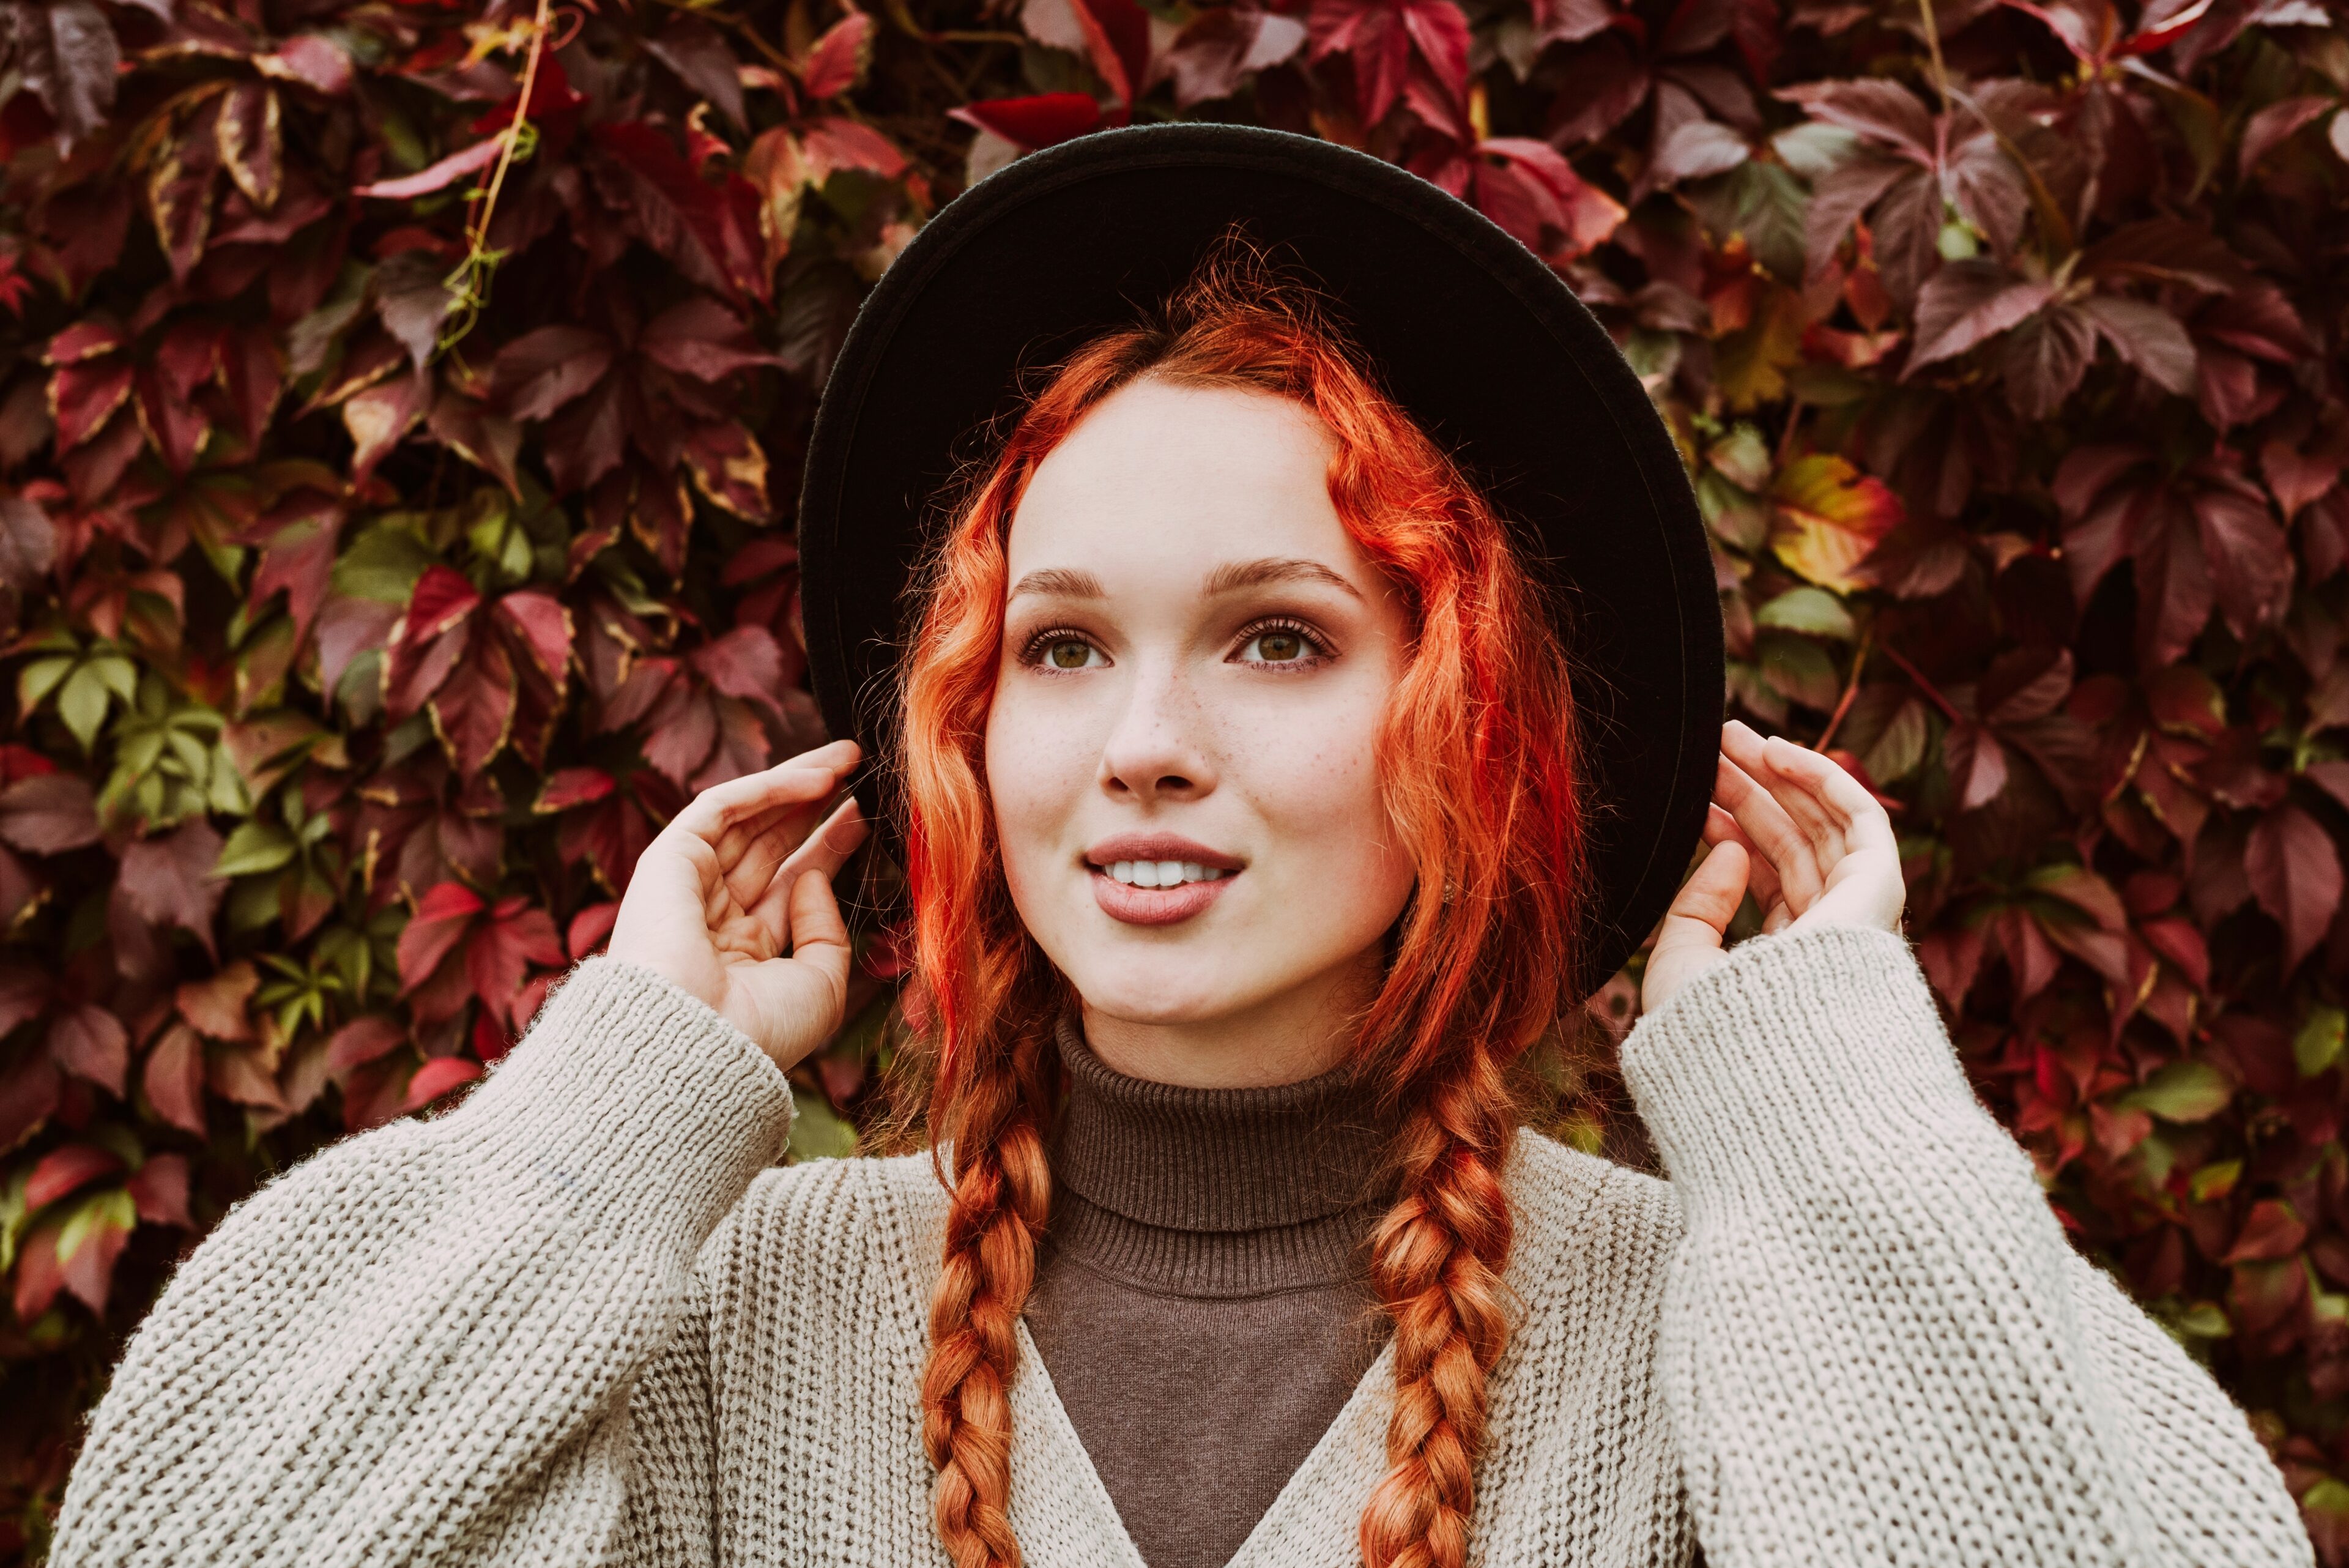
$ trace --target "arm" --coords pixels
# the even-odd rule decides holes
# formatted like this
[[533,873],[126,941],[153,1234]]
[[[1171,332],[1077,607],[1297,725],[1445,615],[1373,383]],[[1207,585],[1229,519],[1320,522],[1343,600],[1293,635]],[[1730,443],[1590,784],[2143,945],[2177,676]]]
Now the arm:
[[1906,939],[1886,930],[1818,923],[1752,939],[1677,990],[1625,1043],[1622,1064],[1688,1220],[1667,1289],[1661,1356],[1695,1526],[1713,1568],[1755,1563],[2054,1562],[2125,1564],[2307,1564],[2313,1553],[2280,1475],[2218,1386],[2067,1242],[2025,1155],[1975,1101]]
[[[1974,1101],[1898,920],[1905,898],[1897,844],[1881,803],[1827,757],[1733,721],[1724,725],[1704,857],[1667,911],[1642,980],[1647,1015],[1624,1047],[1625,1072],[1668,1165],[1688,1226],[1668,1281],[1660,1355],[1698,1534],[1717,1568],[1763,1562],[2308,1563],[2313,1553],[2277,1473],[2217,1386],[2065,1242],[2027,1158]],[[1763,937],[1725,953],[1722,938],[1749,890],[1764,912]]]
[[460,1108],[436,1120],[399,1122],[324,1150],[240,1205],[185,1262],[129,1345],[68,1482],[54,1552],[57,1563],[594,1562],[616,1531],[628,1469],[628,1397],[678,1322],[697,1250],[759,1171],[780,1156],[792,1112],[784,1076],[759,1048],[698,1001],[651,972],[606,958],[584,962],[555,992],[524,1040]]
[[838,742],[705,791],[672,819],[640,858],[614,926],[610,957],[584,962],[549,1001],[526,1038],[458,1110],[436,1121],[398,1123],[324,1151],[239,1206],[181,1268],[130,1344],[67,1486],[55,1552],[58,1563],[463,1563],[708,1559],[709,1440],[701,1338],[680,1328],[696,1251],[784,1144],[792,1108],[784,1073],[840,1026],[851,950],[830,881],[864,835],[852,801],[814,822],[856,758],[854,742]]

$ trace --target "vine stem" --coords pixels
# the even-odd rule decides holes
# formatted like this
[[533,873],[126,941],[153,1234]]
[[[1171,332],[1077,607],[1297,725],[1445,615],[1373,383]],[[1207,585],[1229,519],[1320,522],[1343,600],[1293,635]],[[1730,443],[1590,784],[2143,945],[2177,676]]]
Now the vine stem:
[[1874,628],[1872,619],[1863,630],[1852,663],[1849,676],[1840,699],[1820,737],[1812,749],[1826,752],[1854,702],[1867,659],[1871,649]]
[[1967,720],[1913,663],[1888,643],[1879,650],[1905,672],[1923,695],[1932,701],[1952,723],[1965,723]]
[[480,206],[473,232],[469,237],[469,250],[478,253],[483,247],[505,179],[528,125],[528,113],[548,33],[552,0],[537,0],[532,28],[532,37],[514,115],[490,183]]

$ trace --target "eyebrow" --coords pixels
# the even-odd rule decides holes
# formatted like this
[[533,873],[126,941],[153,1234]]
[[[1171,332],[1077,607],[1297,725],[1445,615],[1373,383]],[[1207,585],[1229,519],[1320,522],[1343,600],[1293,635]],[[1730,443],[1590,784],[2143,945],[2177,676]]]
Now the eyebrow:
[[[1213,597],[1241,589],[1284,582],[1318,582],[1332,586],[1361,600],[1364,596],[1341,575],[1319,562],[1299,557],[1266,557],[1249,561],[1225,563],[1208,576],[1201,597]],[[1015,584],[1009,599],[1030,593],[1073,598],[1102,598],[1108,596],[1096,576],[1083,570],[1047,567],[1027,573]]]

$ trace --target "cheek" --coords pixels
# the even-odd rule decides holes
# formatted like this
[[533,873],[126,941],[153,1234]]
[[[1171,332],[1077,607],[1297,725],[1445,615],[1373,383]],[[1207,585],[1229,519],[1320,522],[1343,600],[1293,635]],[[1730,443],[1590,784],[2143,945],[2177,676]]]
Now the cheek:
[[1382,709],[1379,695],[1318,712],[1289,712],[1238,750],[1237,766],[1249,774],[1247,791],[1272,830],[1275,847],[1287,844],[1285,883],[1309,896],[1397,903],[1408,890],[1412,869],[1389,826],[1376,759],[1377,730]]
[[1057,852],[1065,825],[1092,775],[1097,746],[1089,751],[1082,725],[1045,705],[1026,701],[1016,688],[1000,686],[987,720],[984,761],[1007,872],[1016,894],[1024,865]]

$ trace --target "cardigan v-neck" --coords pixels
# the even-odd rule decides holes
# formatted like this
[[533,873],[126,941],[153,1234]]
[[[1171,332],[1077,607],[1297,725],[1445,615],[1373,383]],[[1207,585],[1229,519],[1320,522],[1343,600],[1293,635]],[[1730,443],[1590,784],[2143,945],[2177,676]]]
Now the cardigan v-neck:
[[1368,1283],[1364,1241],[1384,1203],[1383,1158],[1393,1128],[1345,1067],[1276,1088],[1208,1089],[1159,1084],[1115,1072],[1089,1049],[1073,1012],[1061,1018],[1057,1038],[1071,1086],[1052,1145],[1054,1191],[1050,1222],[1026,1324],[1066,1419],[1145,1568],[1224,1568],[1351,1398],[1386,1343],[1392,1324]]

